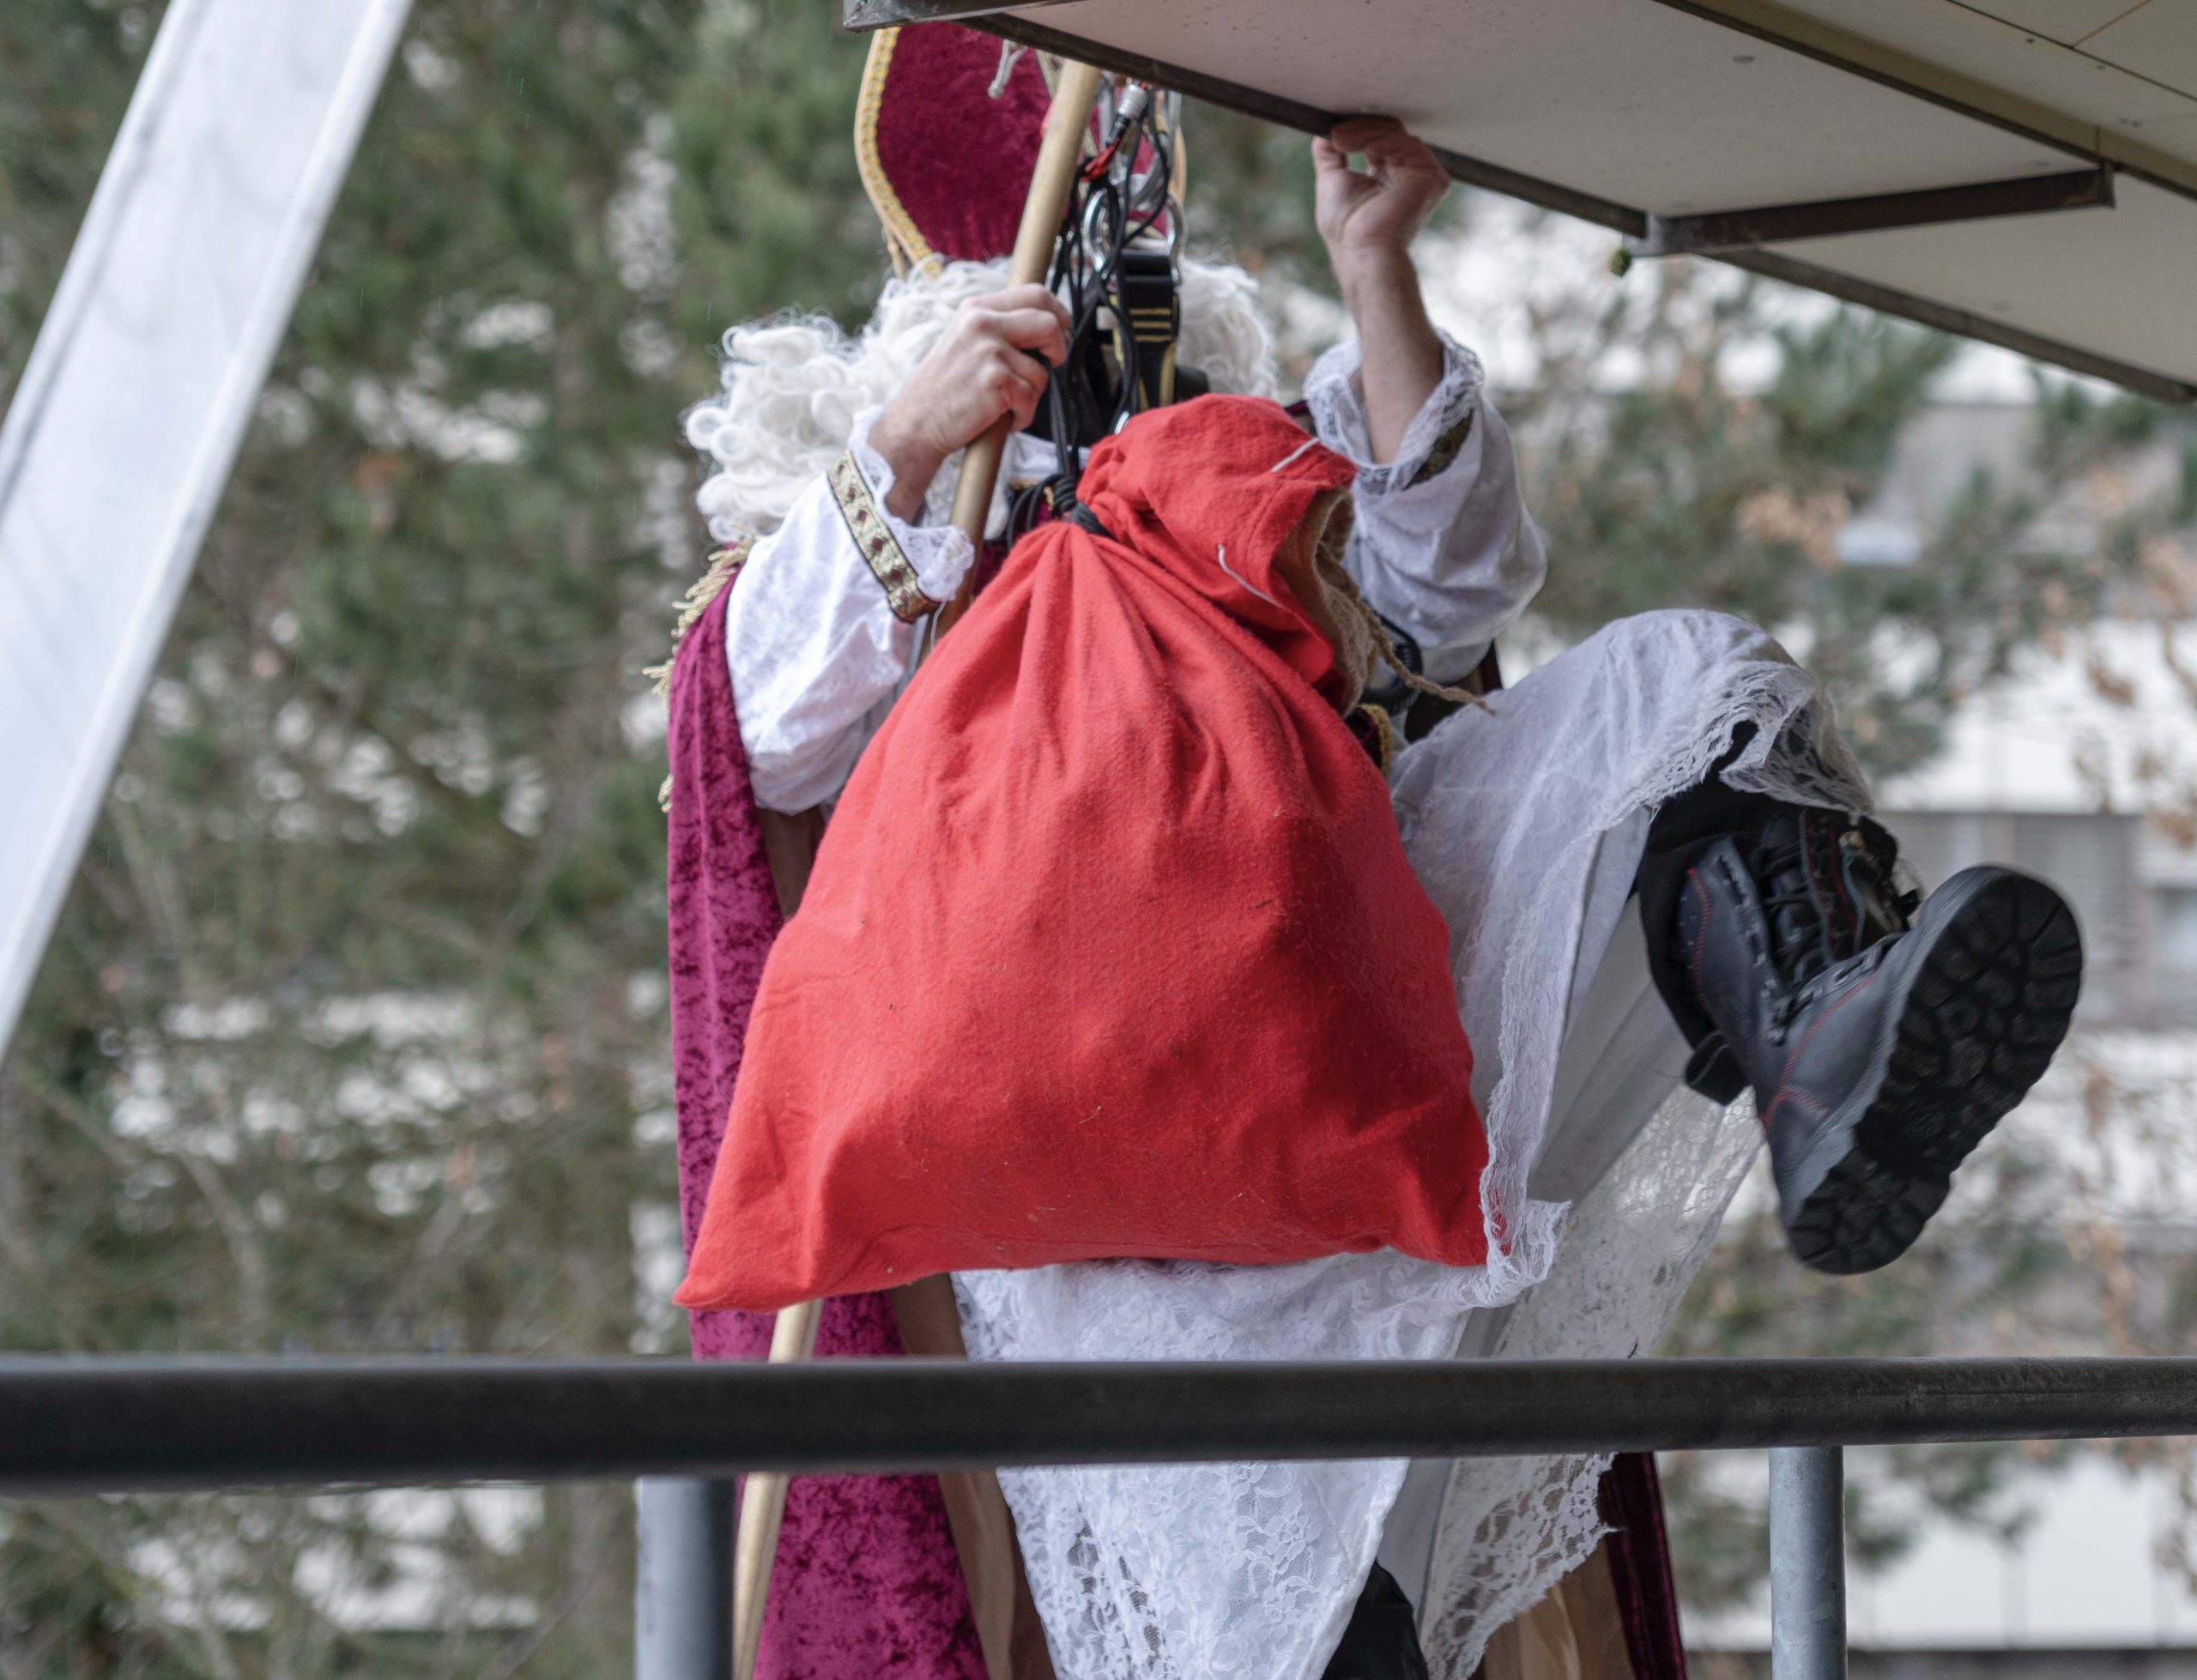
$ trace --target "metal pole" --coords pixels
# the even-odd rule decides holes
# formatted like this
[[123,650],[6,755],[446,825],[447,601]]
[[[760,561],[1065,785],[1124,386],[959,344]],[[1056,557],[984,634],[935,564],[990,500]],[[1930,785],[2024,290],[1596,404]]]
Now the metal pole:
[[635,1680],[725,1680],[731,1671],[734,1485],[732,1480],[650,1477],[637,1482],[638,1551],[635,1597]]
[[1843,1517],[1843,1449],[1833,1446],[1770,1450],[1770,1524],[1772,1680],[1847,1680],[1844,1550]]
[[1986,1360],[1546,1360],[1136,1363],[833,1359],[801,1365],[634,1359],[559,1362],[504,1359],[174,1358],[0,1355],[0,1498],[62,1497],[106,1492],[364,1484],[404,1487],[454,1481],[571,1482],[649,1476],[729,1476],[750,1470],[820,1475],[1050,1465],[1512,1456],[1597,1452],[2197,1435],[2197,1357]]

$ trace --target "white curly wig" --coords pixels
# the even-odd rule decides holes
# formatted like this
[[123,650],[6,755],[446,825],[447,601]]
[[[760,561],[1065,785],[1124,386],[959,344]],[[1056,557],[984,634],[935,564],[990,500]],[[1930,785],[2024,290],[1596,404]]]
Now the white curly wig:
[[[1002,261],[939,264],[887,284],[868,326],[851,338],[826,317],[789,317],[735,326],[725,334],[720,390],[690,410],[684,418],[687,439],[711,464],[696,500],[715,541],[724,542],[744,532],[766,535],[778,528],[805,487],[844,449],[857,413],[886,402],[900,388],[964,300],[1005,286],[1008,264]],[[1271,332],[1256,307],[1257,282],[1237,266],[1185,259],[1181,267],[1181,362],[1206,374],[1215,391],[1273,396],[1280,387]],[[932,508],[949,506],[959,456],[941,472],[926,502]]]

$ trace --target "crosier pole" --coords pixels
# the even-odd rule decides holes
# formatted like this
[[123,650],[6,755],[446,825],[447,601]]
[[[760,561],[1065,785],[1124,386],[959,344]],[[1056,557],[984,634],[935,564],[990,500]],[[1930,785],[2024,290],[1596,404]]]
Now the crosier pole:
[[[1039,283],[1046,279],[1101,78],[1098,68],[1069,62],[1062,66],[1011,260],[1010,284]],[[1004,415],[966,448],[952,508],[952,523],[980,550],[989,510],[1013,420]],[[955,596],[939,609],[937,632],[943,635],[965,610],[973,595],[977,568],[972,564]]]
[[[784,1516],[790,1478],[783,1472],[754,1472],[746,1477],[740,1503],[735,1536],[734,1594],[734,1680],[752,1680],[758,1656],[764,1609]],[[771,1363],[798,1363],[813,1356],[820,1316],[820,1302],[806,1301],[778,1312],[769,1357]]]
[[[1098,68],[1068,62],[1062,65],[1011,260],[1011,285],[1045,281],[1101,78]],[[748,1475],[740,1506],[735,1550],[734,1680],[754,1680],[765,1606],[784,1510],[788,1478],[777,1472]],[[989,508],[1013,420],[1004,416],[966,447],[952,511],[953,523],[980,550]],[[780,1310],[774,1326],[770,1363],[797,1363],[812,1357],[821,1303],[808,1301]],[[973,595],[977,567],[972,564],[955,596],[938,609],[935,632],[941,636],[956,622]]]

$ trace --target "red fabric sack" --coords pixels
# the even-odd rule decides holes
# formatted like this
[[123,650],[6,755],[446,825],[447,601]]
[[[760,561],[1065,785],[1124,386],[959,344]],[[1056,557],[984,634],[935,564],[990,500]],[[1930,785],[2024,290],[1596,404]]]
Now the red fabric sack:
[[681,1304],[760,1310],[947,1272],[1123,1256],[1268,1263],[1385,1247],[1463,1266],[1486,1259],[1480,1184],[1486,1157],[1440,920],[1406,862],[1383,781],[1335,708],[1357,690],[1286,578],[1348,508],[1352,468],[1266,401],[1214,396],[1144,414],[1093,450],[1081,493],[1113,540],[1061,521],[1027,537],[905,694],[860,760],[830,824],[802,906],[770,952]]

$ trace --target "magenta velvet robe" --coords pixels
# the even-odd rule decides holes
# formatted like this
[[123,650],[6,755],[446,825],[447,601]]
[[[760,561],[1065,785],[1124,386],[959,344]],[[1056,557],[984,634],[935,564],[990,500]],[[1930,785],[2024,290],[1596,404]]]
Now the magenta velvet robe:
[[[724,644],[726,603],[736,577],[694,623],[675,656],[669,689],[668,747],[674,786],[669,816],[669,946],[681,1212],[689,1248],[698,1230],[741,1062],[743,1036],[765,959],[782,923],[758,823],[737,725]],[[935,1477],[798,1477],[792,1481],[762,1635],[758,1680],[986,1680],[974,1622]],[[887,1297],[864,1294],[826,1302],[818,1333],[818,1357],[899,1356],[904,1352]],[[692,1316],[693,1350],[699,1359],[763,1359],[772,1326],[769,1315],[703,1312]]]

